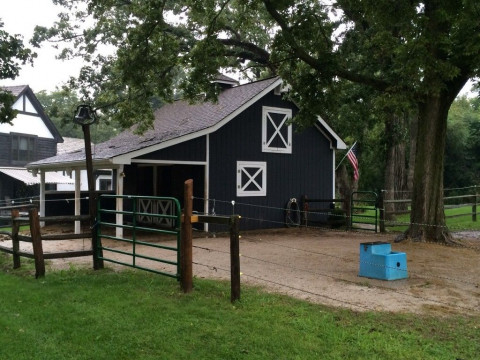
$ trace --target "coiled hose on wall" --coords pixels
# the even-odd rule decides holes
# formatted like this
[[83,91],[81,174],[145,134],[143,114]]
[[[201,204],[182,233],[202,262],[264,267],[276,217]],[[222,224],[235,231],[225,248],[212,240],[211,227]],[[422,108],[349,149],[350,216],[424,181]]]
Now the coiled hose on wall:
[[291,198],[288,202],[285,209],[285,225],[288,227],[296,227],[300,226],[301,220],[301,218],[300,209],[297,201],[296,198]]

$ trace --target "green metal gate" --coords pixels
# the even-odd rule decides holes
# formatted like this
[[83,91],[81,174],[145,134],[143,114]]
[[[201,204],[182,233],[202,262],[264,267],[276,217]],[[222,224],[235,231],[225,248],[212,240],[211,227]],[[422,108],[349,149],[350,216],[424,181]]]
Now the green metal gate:
[[[97,229],[98,245],[96,250],[98,258],[110,262],[135,268],[179,279],[180,275],[181,208],[178,199],[169,197],[135,196],[121,195],[109,195],[103,194],[98,198],[97,207]],[[117,199],[123,199],[123,211],[116,210]],[[118,236],[118,232],[122,233],[122,236]]]
[[378,195],[372,191],[357,191],[351,193],[350,229],[356,229],[367,230],[377,232],[378,218]]

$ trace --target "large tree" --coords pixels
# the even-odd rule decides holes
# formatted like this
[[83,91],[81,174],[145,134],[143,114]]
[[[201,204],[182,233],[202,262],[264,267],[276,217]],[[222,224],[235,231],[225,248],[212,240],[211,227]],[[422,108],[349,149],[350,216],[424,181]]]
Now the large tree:
[[[23,41],[20,35],[12,35],[2,29],[4,25],[0,17],[0,81],[3,79],[14,79],[18,76],[21,65],[32,61],[35,56],[30,50],[24,47]],[[17,113],[11,108],[15,99],[11,93],[4,91],[0,86],[0,123],[11,122]]]
[[[81,21],[76,26],[68,15],[61,15],[60,22],[51,29],[37,28],[37,40],[71,40],[76,49],[63,51],[63,56],[80,55],[90,62],[72,84],[84,90],[84,97],[93,96],[99,105],[117,104],[107,110],[126,125],[133,120],[148,125],[152,118],[150,101],[154,95],[169,100],[175,95],[172,89],[180,89],[191,98],[200,93],[215,97],[215,90],[209,84],[219,68],[251,69],[251,73],[259,75],[263,72],[279,73],[292,87],[291,98],[302,106],[297,121],[302,122],[318,113],[333,114],[345,82],[358,84],[374,92],[377,105],[382,103],[399,119],[403,116],[402,109],[410,109],[414,103],[418,119],[411,219],[411,225],[406,235],[417,240],[451,241],[446,227],[443,206],[443,183],[444,155],[448,112],[451,104],[468,79],[479,75],[480,53],[480,10],[476,0],[341,0],[326,2],[315,0],[185,0],[181,1],[157,0],[91,0],[85,9],[74,8],[83,2],[71,0],[53,0],[69,8]],[[111,55],[93,55],[99,44],[107,44]],[[86,24],[84,18],[92,16],[92,26],[82,30],[78,26]],[[176,83],[182,68],[186,75],[181,83]]]
[[[267,9],[281,28],[281,44],[284,52],[295,56],[319,74],[333,79],[340,78],[366,85],[391,97],[396,101],[414,101],[418,108],[418,126],[411,212],[411,225],[406,235],[415,240],[450,241],[451,237],[446,229],[443,202],[443,182],[444,156],[448,111],[454,99],[469,79],[478,75],[480,60],[480,32],[479,9],[477,1],[461,0],[394,1],[384,0],[367,1],[341,0],[327,6],[321,6],[315,1],[296,2],[283,7],[274,1],[263,0]],[[307,35],[303,27],[310,27],[309,32],[322,34],[324,28],[321,21],[315,21],[317,12],[327,12],[333,8],[338,11],[342,28],[337,28],[341,41],[318,53],[318,40]],[[365,50],[358,53],[358,43]],[[309,15],[311,20],[304,24]],[[294,70],[295,62],[289,71]]]

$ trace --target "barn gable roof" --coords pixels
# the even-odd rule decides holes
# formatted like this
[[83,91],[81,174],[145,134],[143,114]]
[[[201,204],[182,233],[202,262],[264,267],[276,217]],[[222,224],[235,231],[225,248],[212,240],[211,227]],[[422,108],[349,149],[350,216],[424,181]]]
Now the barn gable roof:
[[[275,77],[226,89],[219,94],[217,103],[205,102],[192,104],[187,101],[181,100],[166,105],[155,111],[153,128],[141,135],[134,134],[134,127],[105,142],[94,146],[92,150],[94,161],[98,163],[129,164],[133,158],[199,137],[214,132],[265,95],[281,85],[282,81],[279,77]],[[85,161],[85,154],[83,149],[45,159],[29,164],[27,168],[47,168],[62,165],[74,164]],[[328,127],[327,132],[332,130]]]

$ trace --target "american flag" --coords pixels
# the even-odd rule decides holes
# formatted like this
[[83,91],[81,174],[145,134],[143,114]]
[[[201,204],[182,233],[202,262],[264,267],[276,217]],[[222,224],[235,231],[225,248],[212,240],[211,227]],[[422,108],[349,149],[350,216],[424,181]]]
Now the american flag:
[[353,146],[348,151],[346,156],[347,156],[353,168],[354,172],[354,180],[357,181],[358,181],[359,177],[359,167],[358,160],[356,154],[356,147],[357,143],[355,142]]

